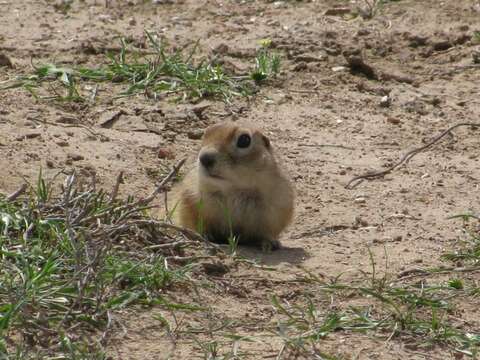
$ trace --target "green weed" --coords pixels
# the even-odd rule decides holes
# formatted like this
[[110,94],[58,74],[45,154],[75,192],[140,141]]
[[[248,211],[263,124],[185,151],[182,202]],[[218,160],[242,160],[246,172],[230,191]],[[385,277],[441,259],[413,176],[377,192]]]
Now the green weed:
[[[169,248],[168,244],[175,241],[175,234],[168,234],[148,218],[142,201],[136,202],[131,198],[120,201],[113,200],[102,191],[96,191],[91,187],[83,187],[78,184],[75,175],[67,177],[61,194],[55,194],[48,182],[39,176],[36,186],[20,200],[10,201],[0,195],[0,340],[0,357],[27,358],[31,356],[64,356],[81,359],[104,358],[103,348],[108,336],[101,337],[101,341],[91,340],[88,334],[103,331],[106,335],[110,329],[112,312],[132,304],[172,306],[166,297],[166,291],[176,284],[189,282],[190,265],[176,266],[169,264],[168,256],[176,247]],[[167,253],[146,251],[141,244],[150,241],[160,242]],[[74,338],[70,336],[72,327],[76,329]]]
[[442,255],[443,259],[458,263],[459,262],[465,263],[469,265],[474,267],[480,265],[480,234],[475,229],[471,230],[468,230],[468,226],[470,221],[472,221],[478,224],[479,217],[475,215],[468,213],[457,215],[450,217],[450,219],[462,219],[464,224],[466,237],[460,243],[460,247],[453,252],[448,252]]
[[[480,334],[470,332],[453,324],[449,314],[454,313],[455,307],[452,301],[460,296],[476,296],[477,288],[467,288],[463,280],[458,278],[449,280],[445,285],[436,285],[420,282],[409,285],[396,286],[388,272],[379,278],[372,252],[369,252],[373,273],[358,282],[340,283],[340,276],[330,283],[326,283],[321,279],[308,273],[305,279],[309,284],[309,292],[294,302],[283,301],[277,296],[273,296],[271,300],[276,313],[277,327],[275,333],[283,338],[285,348],[293,353],[311,356],[320,352],[322,339],[339,331],[346,332],[364,333],[368,332],[387,339],[401,339],[416,343],[418,347],[429,347],[436,346],[447,347],[455,351],[471,355],[476,354],[480,345]],[[341,303],[347,299],[347,305],[336,305],[334,310],[329,310],[323,299],[328,299],[328,303]],[[357,300],[361,305],[356,304]]]
[[270,43],[266,41],[263,41],[260,50],[258,50],[255,60],[255,65],[250,75],[253,80],[257,83],[260,83],[267,79],[267,78],[275,76],[279,73],[281,64],[279,55],[275,53],[271,53],[269,47]]
[[480,31],[474,31],[472,37],[473,42],[477,44],[480,43]]
[[[151,49],[148,53],[141,53],[130,50],[126,40],[122,38],[119,54],[107,54],[109,64],[97,68],[60,66],[55,64],[44,64],[34,66],[34,72],[30,75],[23,75],[12,81],[7,81],[0,90],[4,90],[21,87],[28,91],[35,97],[49,100],[83,102],[92,101],[96,98],[98,87],[86,85],[98,83],[117,83],[127,85],[113,97],[118,98],[142,94],[150,98],[157,99],[167,96],[174,96],[177,100],[188,101],[194,101],[200,98],[215,98],[228,102],[235,96],[247,96],[253,92],[247,77],[233,77],[226,74],[222,67],[205,60],[194,61],[194,56],[198,47],[198,42],[190,49],[173,50],[168,48],[166,43],[159,41],[153,34],[145,32]],[[279,71],[280,61],[278,55],[271,55],[264,49],[259,52],[251,78],[258,82]],[[80,86],[92,89],[89,95],[80,90]],[[45,86],[49,95],[40,96],[38,92],[41,88],[45,93]]]

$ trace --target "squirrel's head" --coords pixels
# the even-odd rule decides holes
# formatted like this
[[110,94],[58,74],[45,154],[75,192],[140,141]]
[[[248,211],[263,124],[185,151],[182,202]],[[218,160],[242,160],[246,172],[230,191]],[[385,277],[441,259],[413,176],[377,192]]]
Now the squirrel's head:
[[198,156],[198,162],[200,181],[211,185],[220,187],[227,186],[244,187],[255,183],[255,176],[260,174],[264,171],[272,168],[275,164],[272,148],[269,139],[257,129],[248,126],[230,122],[226,122],[208,127],[205,132],[203,137],[202,146]]

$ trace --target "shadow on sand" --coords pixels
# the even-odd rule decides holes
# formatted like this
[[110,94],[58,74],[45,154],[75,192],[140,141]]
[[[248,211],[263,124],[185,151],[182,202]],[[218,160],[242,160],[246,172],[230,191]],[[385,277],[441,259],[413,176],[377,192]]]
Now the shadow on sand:
[[277,265],[282,263],[286,263],[294,265],[300,264],[304,261],[309,257],[308,253],[302,248],[298,247],[283,247],[277,250],[267,253],[256,247],[243,246],[239,246],[237,250],[238,255],[239,255],[253,261],[259,261],[261,264],[269,266]]

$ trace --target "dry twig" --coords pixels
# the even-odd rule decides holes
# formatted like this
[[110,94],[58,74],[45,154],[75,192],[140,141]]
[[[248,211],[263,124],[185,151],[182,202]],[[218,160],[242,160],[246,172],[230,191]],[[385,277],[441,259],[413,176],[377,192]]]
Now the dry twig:
[[23,183],[20,188],[11,194],[6,197],[6,201],[9,202],[11,202],[15,200],[26,191],[27,187],[27,184]]
[[120,184],[123,183],[123,171],[120,171],[120,172],[117,177],[116,182],[112,190],[110,197],[110,204],[112,204],[115,200],[119,190]]
[[177,163],[166,177],[160,182],[156,188],[148,197],[138,202],[142,205],[146,205],[150,203],[157,195],[165,190],[165,186],[172,178],[178,174],[178,172],[184,164],[186,162],[186,158],[184,158]]
[[476,128],[480,128],[480,123],[459,123],[449,128],[438,135],[432,140],[425,145],[414,149],[409,151],[396,163],[385,170],[376,172],[371,172],[361,175],[355,177],[348,182],[345,187],[347,189],[352,189],[359,185],[361,181],[365,179],[369,179],[383,176],[391,172],[400,166],[404,163],[409,161],[414,156],[430,147],[436,143],[440,140],[446,135],[450,133],[455,129],[459,127],[466,126],[470,126]]

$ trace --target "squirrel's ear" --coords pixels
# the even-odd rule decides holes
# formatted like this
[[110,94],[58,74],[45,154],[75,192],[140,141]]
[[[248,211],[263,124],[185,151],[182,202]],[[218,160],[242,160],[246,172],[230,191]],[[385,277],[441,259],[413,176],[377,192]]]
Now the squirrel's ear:
[[270,148],[270,141],[266,136],[262,134],[262,139],[264,143],[267,148]]

